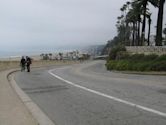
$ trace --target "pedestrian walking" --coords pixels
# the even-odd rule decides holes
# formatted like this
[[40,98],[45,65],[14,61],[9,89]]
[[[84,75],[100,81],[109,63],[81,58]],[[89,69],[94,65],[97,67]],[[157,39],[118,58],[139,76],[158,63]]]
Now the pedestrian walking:
[[30,72],[30,66],[32,63],[32,62],[31,58],[27,56],[26,59],[27,72]]
[[25,67],[26,61],[23,55],[20,61],[21,70],[22,71],[20,72],[25,71]]

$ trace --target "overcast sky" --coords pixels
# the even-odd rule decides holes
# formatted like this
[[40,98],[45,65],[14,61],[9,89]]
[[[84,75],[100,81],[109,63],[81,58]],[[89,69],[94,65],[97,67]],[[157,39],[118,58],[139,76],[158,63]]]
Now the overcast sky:
[[[117,16],[121,15],[120,8],[127,0],[0,0],[0,50],[19,50],[26,49],[24,50],[43,49],[49,49],[71,47],[99,44],[105,44],[107,40],[113,38],[116,34],[116,29],[115,25],[117,20]],[[156,32],[153,27],[156,25],[156,17],[157,9],[152,8],[153,16],[153,25],[152,34]]]

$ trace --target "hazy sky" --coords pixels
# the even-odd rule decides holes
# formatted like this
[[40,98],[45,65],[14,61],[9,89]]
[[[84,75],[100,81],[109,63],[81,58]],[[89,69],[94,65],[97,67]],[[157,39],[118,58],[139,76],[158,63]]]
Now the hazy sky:
[[[0,0],[0,50],[19,50],[26,49],[24,50],[43,49],[49,49],[76,46],[80,46],[98,44],[105,44],[107,40],[112,39],[116,34],[116,29],[115,24],[117,20],[117,16],[121,13],[119,9],[127,0]],[[157,9],[153,9],[153,19],[155,19],[152,23],[156,26],[156,17]],[[152,33],[155,33],[153,27]]]

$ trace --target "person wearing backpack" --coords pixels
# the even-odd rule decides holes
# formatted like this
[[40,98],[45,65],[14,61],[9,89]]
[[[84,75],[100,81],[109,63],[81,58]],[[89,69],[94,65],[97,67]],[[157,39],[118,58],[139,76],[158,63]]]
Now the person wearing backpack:
[[23,55],[20,61],[21,70],[22,71],[20,72],[25,71],[25,67],[26,61]]
[[30,66],[32,63],[32,62],[31,58],[27,56],[26,59],[27,72],[30,72]]

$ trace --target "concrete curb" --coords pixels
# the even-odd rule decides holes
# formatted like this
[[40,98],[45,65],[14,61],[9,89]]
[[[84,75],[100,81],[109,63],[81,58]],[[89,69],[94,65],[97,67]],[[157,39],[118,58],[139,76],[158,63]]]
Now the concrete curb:
[[21,71],[17,69],[15,70],[14,70],[7,74],[7,78],[9,81],[12,87],[16,92],[22,101],[28,109],[34,118],[37,120],[38,124],[39,125],[55,125],[52,120],[50,120],[46,114],[33,102],[27,94],[23,92],[23,90],[19,87],[14,79],[14,73],[19,71]]

